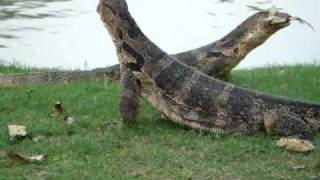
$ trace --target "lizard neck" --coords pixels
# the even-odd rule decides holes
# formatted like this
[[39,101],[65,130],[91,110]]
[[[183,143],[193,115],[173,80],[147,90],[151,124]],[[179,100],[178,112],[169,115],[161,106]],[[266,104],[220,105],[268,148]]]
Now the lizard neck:
[[163,51],[148,38],[144,34],[138,26],[133,18],[129,12],[126,1],[122,0],[101,0],[98,6],[97,10],[100,15],[102,20],[104,24],[108,30],[115,45],[119,59],[120,63],[131,67],[132,70],[141,71],[145,65],[151,63],[156,64],[160,57],[168,55]]

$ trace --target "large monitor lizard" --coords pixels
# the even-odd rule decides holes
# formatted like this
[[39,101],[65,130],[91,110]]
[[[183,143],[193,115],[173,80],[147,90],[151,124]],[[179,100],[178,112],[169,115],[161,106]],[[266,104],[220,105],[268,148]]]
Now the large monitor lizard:
[[[221,134],[233,134],[252,133],[263,131],[284,136],[292,135],[296,135],[303,139],[312,139],[320,124],[320,104],[312,103],[289,99],[284,97],[270,95],[242,88],[219,80],[209,76],[183,63],[177,58],[169,55],[148,39],[140,29],[130,14],[125,0],[100,0],[97,11],[100,15],[102,20],[109,32],[116,47],[118,58],[121,65],[121,106],[121,112],[125,122],[132,124],[135,120],[138,105],[136,99],[138,94],[145,98],[149,103],[159,110],[172,121],[189,127]],[[286,14],[281,14],[282,18],[275,20],[287,23],[290,21],[290,16]],[[135,100],[129,103],[130,99]]]

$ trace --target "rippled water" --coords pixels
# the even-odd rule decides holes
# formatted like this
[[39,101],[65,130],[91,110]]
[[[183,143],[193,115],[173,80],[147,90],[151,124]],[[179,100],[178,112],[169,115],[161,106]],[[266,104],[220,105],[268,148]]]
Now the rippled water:
[[[117,63],[114,47],[95,10],[98,1],[86,0],[0,0],[0,60],[9,62],[16,61],[28,66],[47,67],[76,68],[85,69],[106,66]],[[254,12],[248,10],[247,5],[253,5],[265,8],[274,5],[283,8],[289,13],[306,19],[320,32],[320,21],[318,20],[320,4],[320,0],[284,0],[271,2],[267,0],[250,0],[236,1],[228,0],[224,3],[212,0],[204,0],[200,1],[194,0],[128,0],[130,10],[145,33],[163,49],[170,53],[174,53],[198,47],[218,39],[234,28]],[[282,64],[309,63],[320,60],[320,38],[319,33],[315,33],[306,26],[294,23],[287,28],[279,32],[263,45],[253,52],[241,63],[240,67],[250,67],[263,66],[267,64]],[[215,15],[211,16],[208,12]]]

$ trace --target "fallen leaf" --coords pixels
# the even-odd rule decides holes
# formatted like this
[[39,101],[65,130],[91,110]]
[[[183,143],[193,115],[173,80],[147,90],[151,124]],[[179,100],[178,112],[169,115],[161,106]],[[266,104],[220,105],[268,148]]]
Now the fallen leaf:
[[187,147],[183,145],[180,149],[182,149],[180,150],[186,152],[187,151]]
[[26,128],[25,126],[15,125],[9,125],[8,128],[10,138],[13,140],[20,137],[25,137],[27,134]]
[[132,168],[128,170],[128,174],[132,176],[140,176],[146,174],[146,170],[141,168]]
[[293,138],[281,138],[276,142],[276,146],[281,147],[285,147],[287,149],[291,151],[300,152],[306,152],[314,150],[315,148],[314,146],[310,141],[304,140]]
[[305,165],[300,165],[296,166],[293,166],[292,169],[297,171],[305,169]]
[[49,116],[54,117],[58,117],[63,114],[63,110],[61,101],[57,101],[54,106],[54,112]]
[[75,120],[74,117],[68,116],[67,115],[64,119],[65,123],[69,125],[73,124]]
[[251,10],[261,12],[267,12],[271,15],[273,15],[279,11],[280,10],[284,10],[281,8],[277,8],[274,6],[270,8],[266,9],[263,9],[256,6],[246,6]]
[[320,176],[309,176],[309,179],[312,180],[319,180],[320,178]]
[[7,156],[7,152],[2,150],[0,150],[0,158],[6,157]]
[[47,171],[41,170],[40,171],[35,173],[34,175],[38,177],[44,177],[49,175],[49,173]]
[[15,152],[10,152],[8,155],[12,160],[22,162],[25,160],[17,153]]
[[315,170],[320,171],[320,161],[316,164],[315,169]]
[[32,138],[32,141],[37,142],[42,141],[46,139],[47,139],[47,137],[43,135],[38,135],[40,136],[36,136]]
[[16,152],[10,152],[8,155],[11,159],[18,162],[33,163],[39,163],[44,161],[46,157],[45,155],[28,156],[26,156]]

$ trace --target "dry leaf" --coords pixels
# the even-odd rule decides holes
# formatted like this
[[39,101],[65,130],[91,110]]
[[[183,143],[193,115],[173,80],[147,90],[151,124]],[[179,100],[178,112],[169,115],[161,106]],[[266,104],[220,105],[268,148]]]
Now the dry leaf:
[[300,165],[296,166],[293,166],[292,169],[297,171],[305,169],[305,165]]
[[146,170],[141,168],[132,168],[128,170],[128,174],[132,176],[140,176],[146,174]]
[[187,147],[183,145],[180,149],[182,149],[180,150],[186,152],[188,148]]
[[300,152],[306,152],[314,150],[315,148],[314,146],[310,141],[304,140],[293,138],[280,138],[276,143],[277,146],[280,147],[284,147],[289,150],[291,151]]
[[0,150],[0,158],[6,157],[7,156],[7,152],[2,150]]
[[35,173],[34,175],[38,177],[45,177],[49,175],[50,174],[46,171],[42,170],[40,171]]
[[16,139],[14,138],[25,137],[27,134],[26,128],[25,126],[15,125],[9,125],[8,128],[9,134],[12,140]]
[[57,101],[54,106],[54,112],[49,116],[53,117],[57,117],[61,115],[62,115],[63,111],[62,105],[61,101]]
[[69,125],[73,124],[75,120],[74,117],[68,116],[67,115],[64,119],[65,123]]
[[32,138],[32,141],[37,142],[42,141],[46,139],[47,139],[47,137],[43,135],[38,135],[40,136],[36,136]]
[[26,156],[16,152],[10,152],[8,155],[11,159],[18,162],[33,163],[39,163],[44,161],[46,157],[45,155],[30,156]]
[[271,8],[265,9],[260,8],[256,6],[246,6],[251,10],[261,12],[267,12],[271,15],[273,16],[277,14],[278,11],[283,10],[282,8],[276,8],[276,6],[272,6]]
[[18,153],[14,152],[11,152],[7,155],[14,161],[16,161],[23,162],[24,160]]
[[320,161],[316,164],[315,169],[315,170],[320,171]]

